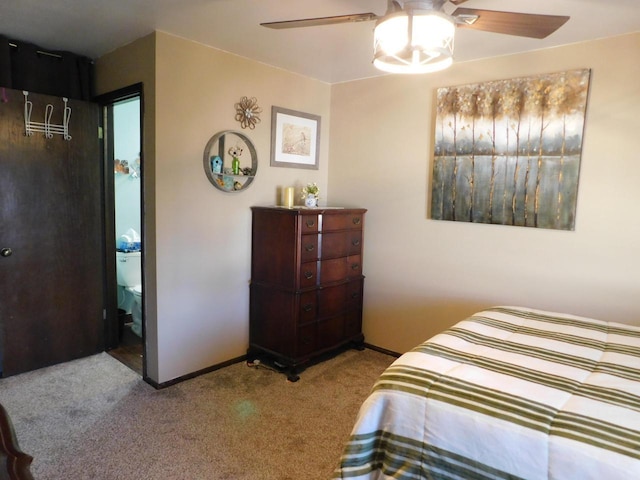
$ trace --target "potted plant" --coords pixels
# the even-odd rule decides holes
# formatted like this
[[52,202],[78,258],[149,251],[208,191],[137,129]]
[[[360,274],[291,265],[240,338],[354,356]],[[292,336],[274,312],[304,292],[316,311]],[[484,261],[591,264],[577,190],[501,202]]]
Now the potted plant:
[[304,201],[306,207],[316,207],[318,203],[319,195],[319,188],[315,182],[313,183],[309,183],[302,189],[301,193],[301,197]]

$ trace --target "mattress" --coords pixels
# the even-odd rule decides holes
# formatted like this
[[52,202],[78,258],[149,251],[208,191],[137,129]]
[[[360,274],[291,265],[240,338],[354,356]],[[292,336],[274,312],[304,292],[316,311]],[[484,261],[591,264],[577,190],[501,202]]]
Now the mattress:
[[473,315],[401,356],[379,378],[361,408],[334,478],[368,479],[640,479],[640,327],[544,311],[512,307],[496,307]]

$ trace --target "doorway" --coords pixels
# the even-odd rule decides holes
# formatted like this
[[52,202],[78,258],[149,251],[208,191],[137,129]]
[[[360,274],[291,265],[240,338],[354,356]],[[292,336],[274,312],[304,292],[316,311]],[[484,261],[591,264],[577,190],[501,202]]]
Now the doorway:
[[107,276],[106,295],[107,299],[106,318],[106,349],[108,353],[144,377],[146,372],[144,357],[144,287],[143,282],[144,248],[143,173],[142,128],[143,108],[142,85],[133,86],[101,96],[99,100],[103,112],[105,167],[105,227]]

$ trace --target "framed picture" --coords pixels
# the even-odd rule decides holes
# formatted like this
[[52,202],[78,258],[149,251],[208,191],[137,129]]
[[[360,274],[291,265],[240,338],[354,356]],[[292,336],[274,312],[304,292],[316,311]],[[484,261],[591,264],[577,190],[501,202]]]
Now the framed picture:
[[273,106],[272,110],[271,153],[271,166],[295,168],[319,169],[320,116],[295,111]]

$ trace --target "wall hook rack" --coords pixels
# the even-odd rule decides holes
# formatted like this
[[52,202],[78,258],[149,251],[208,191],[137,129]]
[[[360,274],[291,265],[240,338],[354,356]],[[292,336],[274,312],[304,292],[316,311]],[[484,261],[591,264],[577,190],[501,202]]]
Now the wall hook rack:
[[33,105],[28,99],[29,92],[23,90],[23,94],[25,98],[24,117],[25,115],[25,134],[30,137],[35,132],[43,132],[46,138],[53,138],[53,134],[58,134],[63,135],[63,138],[68,141],[72,138],[69,134],[69,122],[71,114],[71,109],[68,105],[68,98],[62,97],[64,103],[63,116],[63,121],[62,125],[58,124],[52,124],[51,119],[54,108],[52,104],[46,104],[44,123],[31,121],[31,117]]

